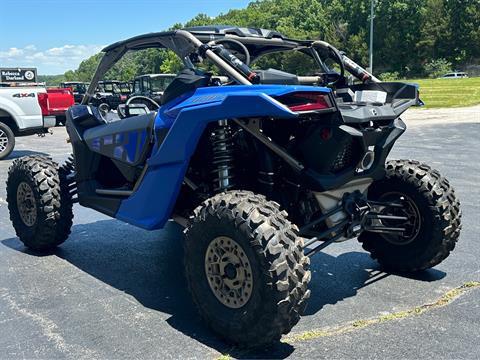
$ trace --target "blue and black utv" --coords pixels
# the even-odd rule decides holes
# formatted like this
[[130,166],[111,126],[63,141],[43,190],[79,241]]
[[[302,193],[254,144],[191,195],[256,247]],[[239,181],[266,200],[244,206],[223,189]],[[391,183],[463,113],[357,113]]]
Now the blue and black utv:
[[[201,315],[215,332],[232,343],[252,347],[277,341],[298,322],[309,297],[309,257],[332,243],[357,238],[384,268],[394,271],[418,271],[438,265],[454,248],[461,229],[459,202],[447,180],[427,165],[411,160],[385,160],[393,145],[407,128],[399,116],[411,106],[420,104],[417,86],[405,83],[383,83],[326,42],[289,39],[274,31],[223,26],[211,26],[142,35],[108,46],[81,104],[68,109],[66,126],[73,149],[73,157],[60,166],[47,157],[31,156],[15,160],[9,172],[7,188],[10,216],[19,238],[26,246],[36,250],[50,249],[63,243],[69,235],[73,217],[72,206],[75,202],[144,229],[160,229],[172,218],[185,227],[185,271],[189,289]],[[144,104],[120,104],[116,112],[103,112],[88,103],[100,79],[125,53],[148,48],[165,48],[177,53],[185,67],[165,90],[159,107],[154,111]],[[279,67],[298,63],[296,55],[303,57],[314,66],[313,74],[302,76],[280,69],[262,67],[281,59]],[[218,74],[228,77],[225,82],[200,69],[205,61],[216,66]],[[356,78],[355,82],[347,81],[346,70]],[[263,60],[272,54],[274,59],[269,63]],[[339,72],[332,71],[332,61]]]

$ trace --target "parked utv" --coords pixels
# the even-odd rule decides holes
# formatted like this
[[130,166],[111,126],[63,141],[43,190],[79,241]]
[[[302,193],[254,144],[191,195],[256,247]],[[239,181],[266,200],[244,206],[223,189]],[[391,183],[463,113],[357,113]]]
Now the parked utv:
[[124,82],[118,82],[118,86],[122,95],[130,96],[132,92],[132,86],[131,82],[122,81]]
[[95,90],[94,95],[90,100],[91,105],[99,108],[104,113],[105,113],[112,109],[117,109],[118,106],[126,102],[129,95],[122,92],[126,90],[121,88],[122,81],[114,80],[106,80],[104,81],[99,81],[96,89]]
[[147,74],[136,77],[133,81],[133,91],[130,97],[127,101],[128,104],[145,104],[150,110],[158,109],[163,93],[170,83],[175,79],[176,75],[174,74]]
[[81,103],[84,95],[85,94],[89,84],[88,83],[80,82],[62,82],[60,85],[61,88],[70,88],[74,96],[74,100],[76,104],[77,104]]
[[[383,83],[326,42],[288,39],[276,31],[219,26],[210,26],[142,35],[108,46],[82,103],[69,109],[66,124],[74,156],[61,166],[48,158],[36,156],[20,158],[13,163],[8,175],[7,196],[10,216],[18,236],[25,245],[36,250],[48,250],[63,243],[69,235],[73,216],[71,204],[75,202],[144,229],[152,230],[162,228],[170,218],[185,226],[185,272],[189,289],[201,315],[214,331],[229,342],[250,347],[276,342],[298,322],[309,297],[309,257],[333,243],[356,238],[386,270],[411,272],[420,271],[438,265],[454,248],[460,233],[460,205],[449,182],[430,166],[413,160],[386,160],[395,142],[407,128],[399,116],[410,107],[420,104],[417,86],[405,83]],[[87,105],[100,79],[125,53],[146,48],[166,48],[175,52],[186,66],[166,88],[159,108],[152,112],[143,104],[118,104],[119,119],[110,122],[95,106]],[[250,63],[260,64],[263,55],[287,51],[307,55],[321,71],[310,76],[301,76],[275,69],[252,70]],[[200,69],[206,59],[231,79],[225,86]],[[358,84],[347,86],[346,70],[358,78]],[[334,72],[325,64],[336,61],[340,72]]]

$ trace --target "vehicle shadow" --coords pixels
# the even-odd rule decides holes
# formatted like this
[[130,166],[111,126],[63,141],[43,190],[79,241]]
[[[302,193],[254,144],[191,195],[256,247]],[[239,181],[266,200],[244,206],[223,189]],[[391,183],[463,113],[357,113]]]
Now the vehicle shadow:
[[303,315],[313,315],[319,311],[327,304],[332,305],[344,299],[355,296],[359,290],[393,275],[416,280],[428,282],[440,280],[446,276],[445,272],[435,269],[431,269],[418,273],[401,273],[387,272],[365,252],[355,251],[351,251],[335,256],[324,253],[318,253],[311,260],[311,264],[310,269],[312,273],[312,280],[310,284],[311,295],[306,309]]
[[[205,345],[236,358],[285,358],[295,350],[291,344],[279,343],[260,351],[247,351],[229,346],[210,332],[197,314],[188,292],[183,273],[182,228],[171,222],[162,230],[151,232],[143,231],[115,220],[101,220],[94,223],[75,225],[68,241],[49,255],[55,255],[67,261],[76,267],[103,282],[134,297],[145,307],[172,315],[167,321],[169,325]],[[335,257],[325,253],[317,254],[312,260],[311,269],[313,273],[311,287],[312,294],[305,315],[314,315],[326,304],[333,304],[356,294],[359,289],[382,279],[390,275],[379,270],[377,266],[365,252],[349,252]],[[33,256],[46,256],[27,250],[15,237],[0,242],[5,246]],[[445,273],[435,270],[431,270],[417,278],[420,280],[431,281],[444,277]]]

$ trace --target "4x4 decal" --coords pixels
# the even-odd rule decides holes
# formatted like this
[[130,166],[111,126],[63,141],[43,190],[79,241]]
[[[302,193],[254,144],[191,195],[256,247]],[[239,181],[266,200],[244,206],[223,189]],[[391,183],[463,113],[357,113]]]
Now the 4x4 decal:
[[36,96],[35,93],[15,93],[17,94],[13,94],[12,97],[19,98],[34,97]]

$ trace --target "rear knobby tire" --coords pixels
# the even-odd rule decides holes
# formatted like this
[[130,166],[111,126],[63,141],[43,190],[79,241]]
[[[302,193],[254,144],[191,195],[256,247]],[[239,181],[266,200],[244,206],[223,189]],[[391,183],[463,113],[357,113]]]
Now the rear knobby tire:
[[10,217],[17,235],[25,246],[35,250],[42,251],[50,250],[64,242],[70,235],[73,217],[72,202],[69,187],[71,181],[67,177],[67,169],[59,168],[58,164],[49,158],[41,156],[27,156],[14,161],[9,170],[7,185],[7,199]]
[[0,123],[0,160],[4,159],[9,156],[12,152],[14,148],[15,144],[15,137],[13,131],[5,124],[1,122]]
[[[280,211],[277,203],[269,201],[263,196],[244,191],[229,191],[212,197],[196,208],[185,233],[185,265],[187,282],[194,301],[201,315],[212,330],[229,342],[244,347],[257,347],[278,341],[282,334],[287,334],[298,321],[305,308],[310,292],[307,288],[311,275],[308,270],[309,260],[303,253],[303,239],[299,237],[297,227],[289,222],[286,211]],[[251,281],[246,289],[251,289],[251,293],[245,292],[249,300],[241,299],[246,303],[227,306],[228,296],[224,299],[220,299],[207,278],[207,251],[212,243],[220,238],[231,239],[248,267],[245,278]]]
[[395,271],[413,272],[427,269],[435,266],[444,260],[454,248],[459,237],[461,226],[461,216],[460,203],[447,179],[441,176],[439,172],[420,162],[409,160],[393,160],[386,163],[386,178],[373,183],[369,189],[368,196],[370,200],[379,200],[383,195],[391,193],[400,193],[411,199],[416,206],[420,216],[420,225],[418,233],[411,242],[404,244],[395,244],[386,240],[381,234],[365,232],[358,237],[364,249],[370,252],[372,258],[377,260],[384,268]]

